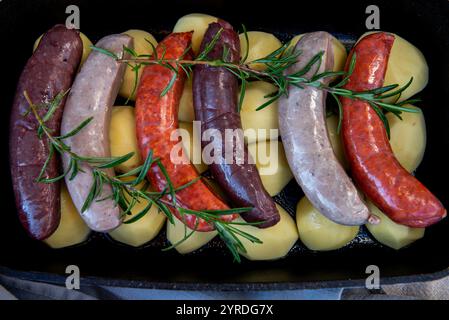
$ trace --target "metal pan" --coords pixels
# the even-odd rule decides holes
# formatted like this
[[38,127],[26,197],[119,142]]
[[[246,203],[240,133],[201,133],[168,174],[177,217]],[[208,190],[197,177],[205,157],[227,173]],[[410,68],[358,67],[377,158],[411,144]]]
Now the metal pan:
[[[428,87],[420,94],[427,124],[428,142],[424,160],[415,175],[441,199],[445,206],[449,207],[449,194],[447,184],[449,180],[445,151],[449,149],[449,108],[445,105],[449,99],[449,3],[445,1],[377,1],[370,3],[363,1],[325,4],[320,1],[303,4],[298,2],[288,3],[255,4],[241,1],[176,1],[164,2],[128,0],[124,3],[78,0],[41,0],[32,2],[24,0],[2,0],[0,4],[0,33],[2,41],[1,59],[3,63],[2,92],[0,102],[3,112],[0,138],[2,154],[1,187],[2,218],[0,236],[0,272],[21,278],[63,284],[66,265],[79,265],[84,284],[173,289],[247,290],[317,288],[364,285],[366,267],[373,264],[380,267],[381,283],[413,282],[440,278],[449,274],[448,219],[428,229],[424,238],[408,248],[398,251],[387,248],[375,242],[363,228],[357,238],[344,248],[333,252],[311,252],[298,242],[287,257],[278,261],[233,263],[229,254],[217,240],[198,252],[185,256],[172,252],[161,252],[161,248],[166,245],[164,234],[143,248],[135,249],[115,244],[102,235],[96,234],[81,246],[54,251],[28,238],[17,220],[8,167],[8,119],[16,84],[22,68],[30,55],[33,42],[43,32],[55,24],[64,22],[67,16],[64,9],[71,4],[77,4],[81,11],[81,30],[94,41],[107,34],[122,32],[131,28],[147,30],[161,38],[169,32],[179,17],[190,12],[202,12],[221,17],[238,27],[243,23],[251,30],[262,30],[275,33],[282,41],[302,32],[324,30],[331,32],[349,46],[365,31],[365,8],[370,4],[377,4],[381,11],[381,29],[397,33],[422,50],[429,64],[430,78]],[[303,194],[293,180],[275,200],[293,214],[297,201]]]

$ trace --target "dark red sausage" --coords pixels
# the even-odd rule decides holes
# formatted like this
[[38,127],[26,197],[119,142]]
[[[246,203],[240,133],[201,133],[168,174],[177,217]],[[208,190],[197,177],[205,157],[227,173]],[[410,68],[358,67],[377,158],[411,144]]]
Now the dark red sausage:
[[[48,138],[39,139],[37,135],[38,123],[32,114],[22,116],[29,106],[22,93],[26,91],[34,104],[46,103],[52,100],[58,93],[67,91],[71,85],[81,59],[83,47],[78,31],[66,29],[64,25],[56,25],[44,35],[38,47],[27,63],[20,77],[12,109],[10,121],[10,142],[9,146],[12,180],[19,217],[22,224],[33,238],[41,240],[50,236],[57,227],[60,219],[60,187],[59,183],[44,184],[35,182],[48,155]],[[46,123],[55,135],[59,135],[63,107],[65,103],[65,98],[50,120]],[[60,161],[57,157],[53,157],[44,174],[48,177],[54,177],[60,174]],[[39,115],[44,116],[46,110],[42,109]]]
[[[172,150],[178,142],[170,140],[170,136],[174,130],[178,129],[178,108],[185,80],[185,73],[178,69],[179,75],[174,85],[167,94],[161,97],[161,93],[168,84],[173,75],[173,71],[158,65],[147,65],[143,71],[136,98],[136,127],[138,143],[142,156],[146,158],[151,149],[154,156],[159,158],[166,169],[175,189],[197,178],[198,174],[187,158],[182,163],[176,164],[171,161],[170,154]],[[203,181],[200,180],[176,193],[176,200],[179,206],[194,210],[221,210],[229,208]],[[165,38],[156,49],[159,57],[165,52],[165,59],[179,59],[191,43],[192,32],[187,33],[174,33]],[[157,165],[153,165],[148,172],[148,178],[153,187],[160,191],[167,187],[167,182],[163,174]],[[191,229],[195,228],[197,221],[196,215],[186,215],[181,219],[179,212],[170,206],[172,212]],[[197,231],[210,231],[214,229],[214,225],[200,219],[196,228]],[[224,215],[223,220],[233,220],[237,215]]]
[[[238,81],[234,75],[223,67],[213,67],[205,65],[197,65],[194,70],[193,87],[193,95],[196,120],[201,121],[203,131],[210,129],[218,130],[221,135],[222,140],[202,141],[203,148],[212,142],[215,150],[223,150],[219,160],[209,165],[212,174],[231,199],[234,204],[240,207],[254,207],[251,211],[241,214],[245,220],[251,222],[264,222],[256,226],[263,228],[272,226],[277,223],[280,217],[274,202],[265,189],[263,185],[254,162],[250,163],[248,151],[243,139],[243,134],[236,137],[233,145],[232,156],[232,161],[226,161],[225,150],[225,129],[242,130],[241,120],[237,109]],[[208,45],[220,29],[223,30],[213,50],[207,55],[209,60],[219,59],[223,57],[224,47],[229,48],[228,61],[235,63],[240,60],[240,44],[238,35],[227,22],[221,21],[210,24],[202,42],[201,51]],[[243,163],[238,163],[236,157],[238,148],[243,157]]]
[[[364,101],[341,98],[344,110],[342,131],[345,149],[350,165],[353,177],[362,190],[373,202],[378,208],[389,216],[395,222],[412,227],[427,227],[439,221],[446,216],[446,210],[438,199],[423,185],[403,168],[393,154],[383,123],[369,104]],[[347,61],[350,61],[352,54],[356,53],[356,63],[354,71],[345,88],[357,91],[373,89],[383,85],[386,70],[389,56],[394,39],[393,35],[386,33],[380,32],[364,37],[353,49]]]

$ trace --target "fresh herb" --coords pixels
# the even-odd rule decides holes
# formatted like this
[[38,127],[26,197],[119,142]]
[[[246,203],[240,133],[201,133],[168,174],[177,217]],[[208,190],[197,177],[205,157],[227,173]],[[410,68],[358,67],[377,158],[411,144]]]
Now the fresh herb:
[[[160,58],[155,53],[152,57],[126,59],[116,58],[116,60],[123,63],[136,62],[146,65],[159,65],[170,69],[173,73],[173,77],[162,94],[166,94],[172,86],[179,75],[180,69],[190,77],[193,65],[208,65],[212,67],[224,67],[241,81],[241,86],[238,110],[240,111],[243,103],[247,82],[251,80],[259,80],[271,82],[278,90],[264,97],[269,99],[255,109],[261,110],[270,105],[282,96],[287,96],[289,86],[295,86],[300,88],[309,87],[314,87],[330,93],[337,100],[339,117],[338,128],[340,132],[343,115],[340,97],[365,101],[374,109],[383,123],[389,137],[389,126],[383,111],[389,111],[399,118],[402,112],[416,113],[421,111],[416,109],[403,106],[406,104],[419,102],[419,99],[411,99],[401,102],[387,103],[384,99],[396,96],[400,97],[401,93],[409,87],[412,82],[413,78],[405,85],[401,87],[397,84],[364,91],[356,91],[342,88],[348,81],[354,70],[356,61],[356,54],[352,55],[347,71],[329,71],[318,73],[324,52],[319,52],[300,70],[289,73],[288,70],[295,65],[302,52],[296,49],[288,42],[265,57],[247,63],[248,49],[239,62],[235,64],[226,60],[228,53],[224,52],[222,59],[207,60],[207,55],[215,46],[222,32],[221,28],[213,38],[198,55],[196,59],[184,59],[184,56],[178,59],[165,59],[163,54]],[[337,84],[324,84],[322,80],[329,78],[337,78],[343,77]],[[263,64],[265,67],[264,71],[253,69],[254,64]],[[246,29],[243,25],[243,33],[248,47],[249,41]],[[313,67],[317,71],[310,77],[304,77]]]
[[[125,224],[133,223],[145,216],[153,206],[166,215],[171,224],[175,222],[171,208],[178,211],[180,215],[189,214],[196,216],[197,226],[201,218],[207,223],[213,224],[231,252],[235,260],[240,262],[239,254],[246,251],[236,234],[253,242],[261,243],[261,241],[253,236],[236,229],[232,224],[254,225],[255,223],[221,221],[222,216],[246,212],[253,208],[237,208],[222,210],[207,210],[201,211],[184,208],[179,205],[176,200],[176,192],[184,189],[199,181],[201,177],[196,178],[182,185],[175,188],[166,169],[159,158],[154,158],[152,150],[147,156],[143,164],[127,173],[116,176],[109,176],[104,170],[118,166],[131,158],[135,153],[129,153],[120,157],[84,157],[73,152],[70,147],[63,140],[76,135],[91,122],[93,118],[88,118],[67,134],[59,136],[53,136],[51,131],[45,124],[44,118],[48,120],[62,100],[63,95],[58,95],[46,106],[47,110],[45,116],[41,117],[38,111],[43,105],[34,105],[26,91],[23,94],[29,105],[29,112],[34,116],[38,123],[37,133],[40,133],[40,138],[47,137],[49,144],[49,154],[36,181],[43,183],[54,183],[68,176],[71,181],[81,170],[80,163],[89,165],[92,170],[93,181],[86,198],[81,209],[81,213],[88,209],[95,201],[99,202],[108,199],[113,199],[114,203],[121,207],[123,216],[131,215],[135,205],[143,200],[148,202],[144,209],[124,221]],[[149,191],[147,186],[139,189],[139,185],[143,183],[148,172],[152,165],[157,165],[166,179],[167,187],[162,192]],[[59,177],[46,177],[46,170],[51,160],[56,154],[70,158],[68,168]],[[111,186],[112,191],[110,195],[100,198],[105,184]],[[187,234],[178,244],[173,244],[169,249],[188,239],[193,233]]]

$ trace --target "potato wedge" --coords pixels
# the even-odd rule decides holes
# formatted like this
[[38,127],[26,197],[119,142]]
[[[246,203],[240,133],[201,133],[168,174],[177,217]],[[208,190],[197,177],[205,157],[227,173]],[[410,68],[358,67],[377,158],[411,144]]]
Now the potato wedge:
[[[347,52],[345,47],[337,38],[333,37],[332,40],[334,55],[334,66],[333,71],[339,71],[344,70],[345,65],[347,57]],[[301,34],[292,38],[290,42],[289,48],[296,45],[297,43],[303,35]]]
[[192,81],[191,79],[186,79],[182,95],[180,101],[178,113],[178,120],[184,122],[191,122],[195,120],[194,108],[193,104]]
[[[89,39],[84,33],[80,32],[80,37],[83,43],[83,50],[80,66],[81,67],[89,55],[92,49],[91,50],[92,43]],[[39,44],[41,39],[43,35],[41,35],[36,40],[33,46],[33,52],[34,52]]]
[[367,224],[366,226],[375,239],[381,243],[387,246],[397,250],[402,248],[423,237],[425,232],[425,228],[413,228],[395,223],[377,208],[372,202],[368,201],[368,206],[371,212],[377,216],[381,219],[379,224],[375,225],[371,224]]
[[[269,98],[263,98],[266,96],[277,91],[276,87],[270,83],[262,81],[254,81],[247,84],[240,114],[242,123],[243,130],[253,130],[255,135],[245,135],[246,143],[253,143],[257,141],[261,141],[278,139],[279,134],[278,117],[278,102],[277,100],[263,109],[256,111],[257,108],[269,100]],[[262,135],[257,134],[258,130],[264,130]]]
[[[183,144],[184,148],[192,163],[200,174],[204,172],[208,169],[207,165],[202,161],[202,157],[201,158],[202,153],[201,144],[198,140],[198,143],[194,142],[193,131],[193,124],[188,122],[179,122],[179,128],[182,129],[186,130],[188,133],[190,138],[189,142],[183,140]],[[194,154],[196,154],[196,157],[201,160],[199,163],[194,163]]]
[[[389,58],[384,82],[384,86],[395,84],[399,84],[401,87],[407,84],[413,76],[413,80],[410,86],[404,91],[402,93],[398,101],[399,102],[406,100],[424,89],[428,82],[428,66],[425,57],[419,49],[409,42],[396,34],[392,33],[395,37]],[[388,102],[392,102],[396,100],[397,96],[384,99]],[[374,32],[367,32],[361,36],[359,40],[368,35]]]
[[[256,166],[259,172],[263,184],[267,192],[272,196],[278,194],[288,183],[293,177],[293,175],[287,161],[282,143],[278,141],[269,141],[271,142],[262,141],[257,143],[248,145],[249,152],[256,162]],[[277,155],[271,153],[273,151],[277,151]],[[272,147],[276,148],[273,150]]]
[[192,40],[192,49],[195,54],[199,54],[200,47],[205,33],[210,23],[218,21],[218,18],[210,15],[198,13],[194,13],[183,16],[176,23],[173,29],[173,32],[186,32],[193,31]]
[[[134,47],[134,51],[139,55],[147,55],[152,54],[153,50],[152,46],[148,42],[152,43],[156,48],[157,42],[153,35],[145,31],[141,30],[132,29],[122,33],[129,35],[129,36],[133,38]],[[119,91],[119,95],[134,102],[137,88],[137,84],[139,83],[141,74],[144,66],[141,66],[138,72],[137,83],[136,80],[136,72],[130,67],[132,66],[127,66],[125,72],[123,80],[121,87]],[[133,66],[137,65],[134,63],[129,63]]]
[[317,210],[305,196],[298,202],[296,214],[296,222],[299,234],[299,237],[306,247],[310,249],[310,250],[323,251],[335,250],[343,247],[356,237],[359,231],[359,226],[347,226],[338,224],[328,219]]
[[52,235],[43,241],[50,247],[55,249],[67,247],[82,243],[82,242],[86,241],[90,233],[90,229],[89,228],[81,217],[73,203],[65,183],[62,183],[60,196],[61,198],[61,219],[58,227]]
[[[415,171],[421,162],[423,158],[426,146],[426,128],[424,116],[422,112],[416,113],[403,112],[401,116],[403,120],[398,119],[395,115],[389,112],[386,116],[389,122],[390,128],[390,144],[395,156],[404,168],[410,172]],[[408,104],[406,107],[414,108],[420,110],[419,108]]]
[[214,238],[218,234],[217,231],[205,232],[195,232],[184,241],[179,243],[185,237],[185,233],[186,231],[188,236],[192,231],[191,229],[185,226],[182,222],[175,218],[174,220],[175,224],[167,223],[167,239],[172,245],[180,243],[174,248],[181,254],[186,254],[194,251],[200,248],[206,244]]
[[343,168],[348,169],[349,167],[344,151],[343,143],[340,134],[338,134],[338,115],[333,115],[326,118],[327,130],[332,147],[335,154],[338,160],[343,167]]
[[[163,213],[159,211],[157,207],[153,205],[149,211],[140,219],[132,223],[126,224],[125,222],[130,220],[147,207],[149,203],[146,199],[139,198],[139,202],[131,209],[131,215],[126,216],[123,223],[117,228],[109,233],[112,238],[117,241],[134,247],[138,247],[154,239],[162,228],[165,222],[166,217]],[[128,181],[137,178],[132,176],[122,179]],[[136,186],[137,189],[141,189],[144,185],[144,182]],[[132,198],[128,195],[125,195],[129,202]]]
[[133,156],[125,162],[115,167],[115,170],[125,173],[137,167],[143,163],[142,157],[141,157],[137,142],[134,108],[129,106],[114,106],[112,110],[112,115],[110,125],[109,135],[111,154],[112,157],[119,157],[131,152],[135,152]]
[[[241,254],[250,260],[273,260],[285,257],[298,239],[298,232],[293,218],[280,206],[276,204],[276,206],[280,214],[280,221],[275,225],[268,228],[262,229],[249,225],[234,225],[235,228],[239,229],[256,237],[264,243],[254,243],[238,235],[237,236],[243,244],[247,252]],[[235,222],[244,222],[242,218],[237,218]]]
[[[247,60],[244,62],[249,63],[253,61],[264,57],[276,50],[280,48],[282,45],[281,41],[275,36],[273,34],[259,31],[248,31],[247,33],[249,46],[249,50],[244,34],[239,35],[240,40],[241,52],[241,56],[244,57],[248,49]],[[259,63],[254,63],[256,64],[251,64],[251,68],[258,70],[266,70],[266,65]]]

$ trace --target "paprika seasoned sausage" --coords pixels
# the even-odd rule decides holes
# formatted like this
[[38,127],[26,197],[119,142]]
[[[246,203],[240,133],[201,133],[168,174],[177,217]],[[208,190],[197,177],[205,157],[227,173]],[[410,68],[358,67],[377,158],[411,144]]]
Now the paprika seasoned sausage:
[[[377,207],[391,218],[395,222],[412,227],[427,227],[439,221],[446,216],[446,210],[438,199],[422,184],[402,167],[393,154],[383,123],[374,110],[367,102],[345,98],[341,98],[343,109],[343,118],[342,131],[345,151],[347,155],[353,177],[364,193],[374,202]],[[378,32],[367,36],[360,40],[349,55],[348,61],[350,61],[353,54],[357,54],[355,68],[345,88],[356,91],[362,91],[381,87],[383,84],[389,56],[394,39],[394,35],[383,32]]]
[[[165,95],[161,95],[173,76],[173,71],[160,65],[149,65],[144,68],[137,93],[135,110],[136,116],[136,129],[139,148],[143,157],[147,158],[149,152],[153,150],[153,156],[160,159],[175,189],[187,184],[198,178],[198,173],[188,159],[184,152],[177,161],[172,161],[171,153],[177,142],[170,139],[173,131],[178,129],[178,108],[185,80],[185,74],[180,67],[177,67],[178,75],[172,87]],[[178,206],[193,210],[223,210],[229,208],[201,179],[186,187],[176,192],[174,200],[170,195],[164,197],[169,201],[175,200]],[[174,33],[166,37],[156,48],[159,57],[165,52],[165,59],[180,59],[188,48],[191,42],[192,32]],[[179,211],[173,206],[168,206],[172,213],[190,228],[199,231],[210,231],[214,229],[214,225],[196,217],[192,214],[186,214],[181,217]],[[155,163],[149,170],[147,176],[152,186],[160,192],[167,188],[168,182],[160,168]],[[237,215],[225,215],[221,218],[228,221],[234,219]],[[183,58],[190,59],[190,51]]]

